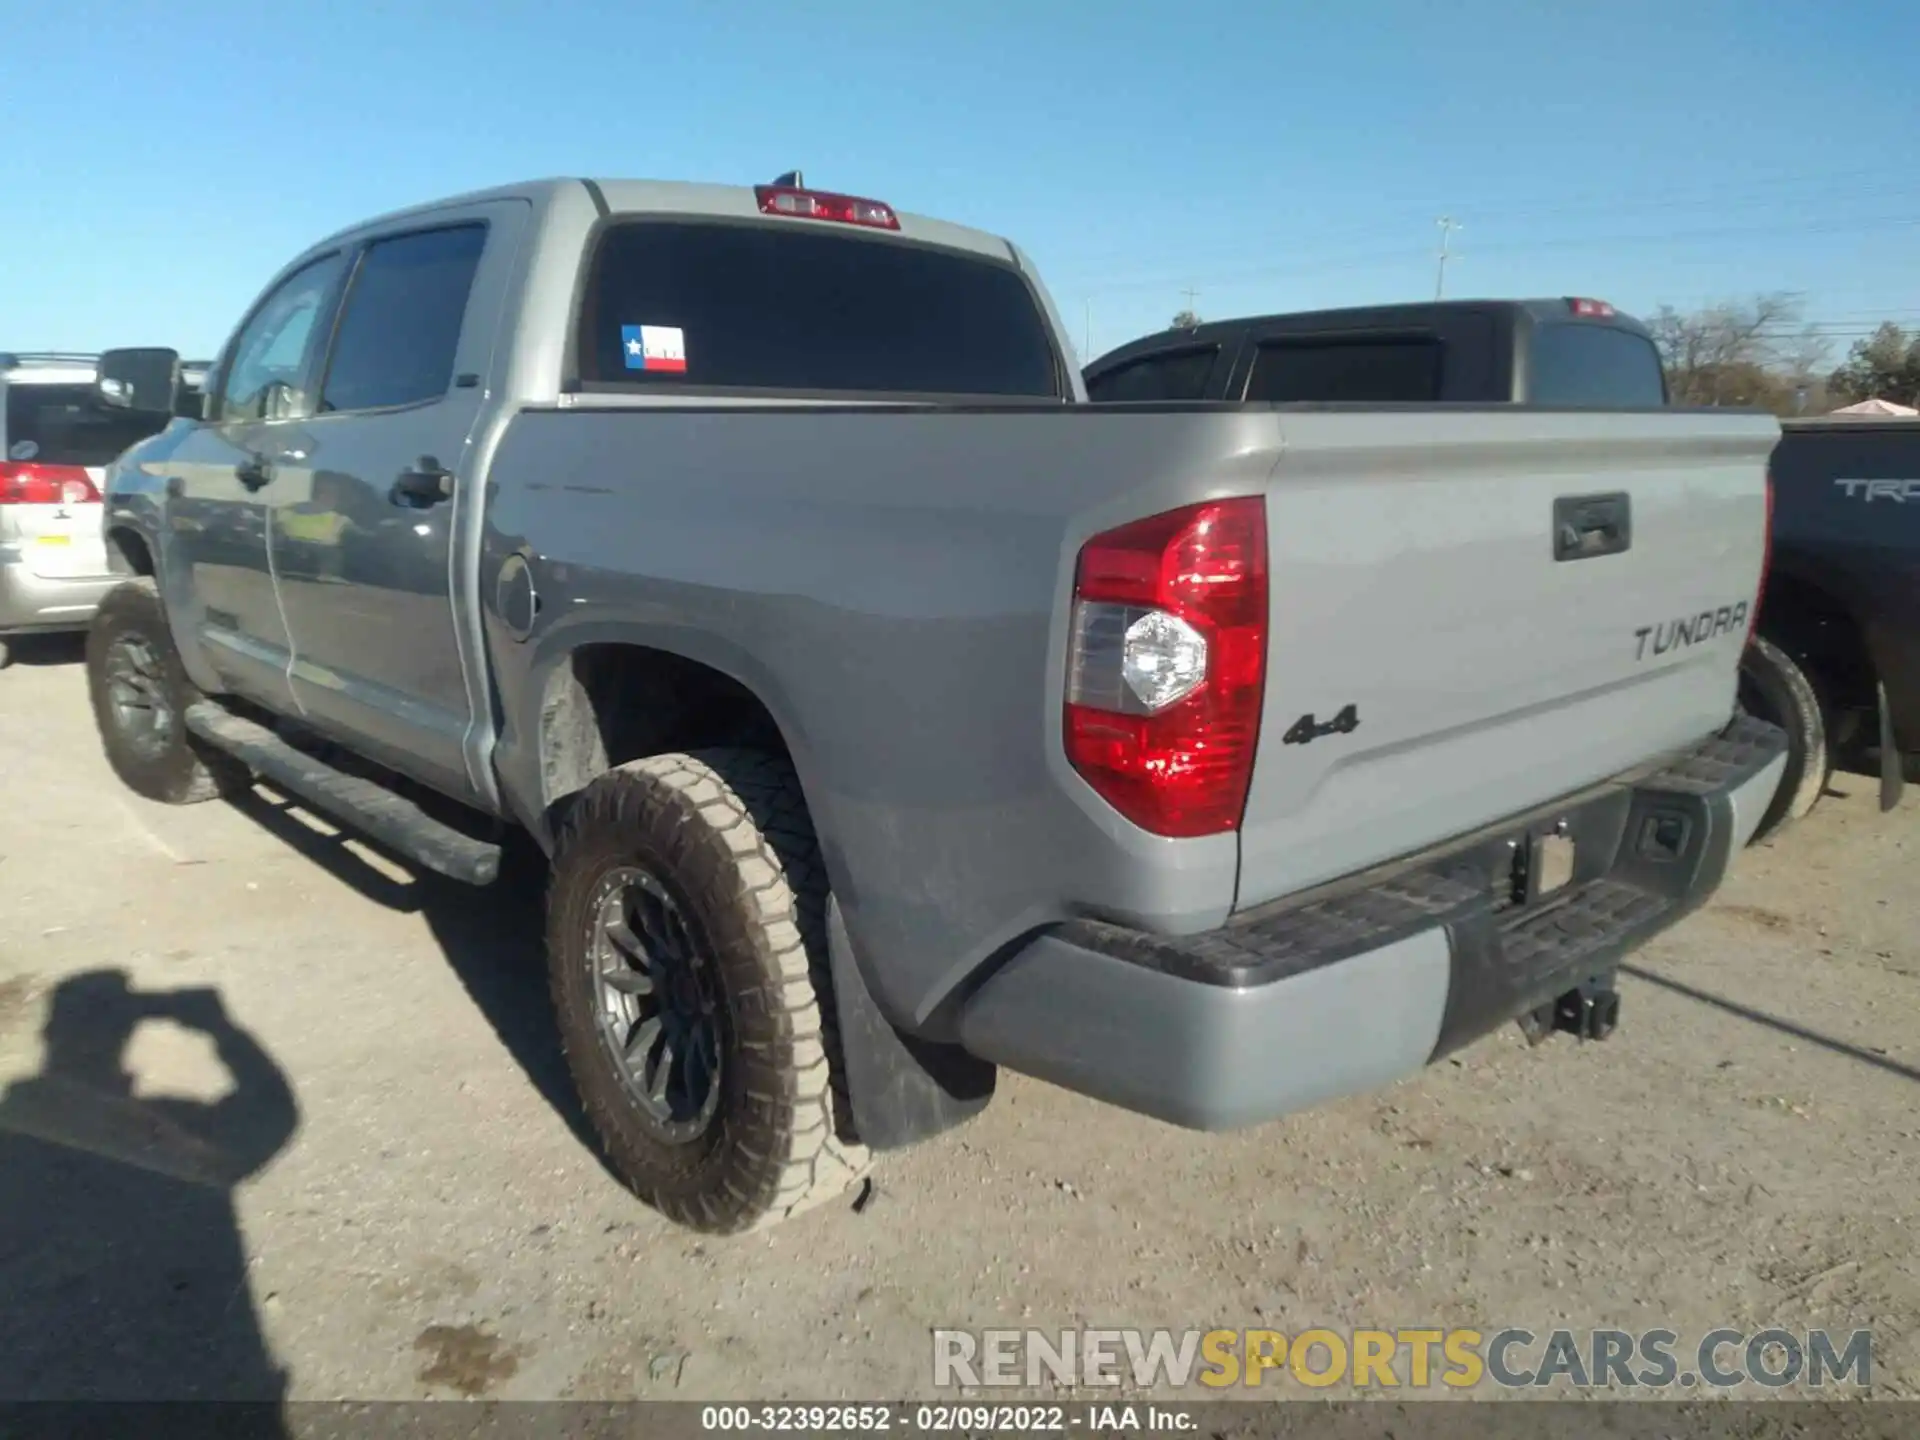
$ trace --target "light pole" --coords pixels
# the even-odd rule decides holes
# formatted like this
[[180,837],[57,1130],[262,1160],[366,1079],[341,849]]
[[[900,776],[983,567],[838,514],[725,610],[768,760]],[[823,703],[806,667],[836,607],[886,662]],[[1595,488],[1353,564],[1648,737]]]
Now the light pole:
[[1446,268],[1450,253],[1450,237],[1452,232],[1464,228],[1450,217],[1442,216],[1436,222],[1441,232],[1441,244],[1438,254],[1438,269],[1435,294],[1436,303],[1442,299]]

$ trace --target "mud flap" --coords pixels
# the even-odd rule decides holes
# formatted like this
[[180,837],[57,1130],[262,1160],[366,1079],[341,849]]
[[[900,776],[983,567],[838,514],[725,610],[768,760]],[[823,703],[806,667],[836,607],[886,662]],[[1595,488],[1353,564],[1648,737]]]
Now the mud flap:
[[901,1033],[881,1012],[859,970],[837,901],[829,897],[827,919],[828,941],[840,1042],[855,1129],[861,1142],[876,1152],[899,1149],[958,1125],[983,1110],[994,1094],[997,1068],[954,1045],[931,1042]]
[[1897,745],[1884,681],[1876,681],[1878,711],[1880,776],[1879,801],[1881,811],[1885,813],[1895,808],[1901,798],[1904,782],[1902,755]]

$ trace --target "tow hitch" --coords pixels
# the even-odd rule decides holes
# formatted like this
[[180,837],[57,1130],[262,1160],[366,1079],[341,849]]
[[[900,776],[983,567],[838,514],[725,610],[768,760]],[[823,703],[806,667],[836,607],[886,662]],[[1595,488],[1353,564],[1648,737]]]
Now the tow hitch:
[[1521,1018],[1520,1025],[1529,1043],[1537,1045],[1556,1032],[1570,1033],[1583,1040],[1606,1040],[1618,1026],[1621,1002],[1611,974],[1592,978]]

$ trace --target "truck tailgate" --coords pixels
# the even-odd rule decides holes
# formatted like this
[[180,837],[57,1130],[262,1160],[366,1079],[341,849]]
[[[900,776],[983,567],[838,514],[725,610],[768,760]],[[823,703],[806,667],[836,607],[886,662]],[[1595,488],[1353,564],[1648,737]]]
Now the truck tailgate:
[[[1764,550],[1767,457],[1779,434],[1772,417],[1739,413],[1343,412],[1281,411],[1282,455],[1268,486],[1271,627],[1260,746],[1243,823],[1237,907],[1257,905],[1491,823],[1699,739],[1727,722]],[[1567,528],[1577,558],[1556,555],[1556,533]]]

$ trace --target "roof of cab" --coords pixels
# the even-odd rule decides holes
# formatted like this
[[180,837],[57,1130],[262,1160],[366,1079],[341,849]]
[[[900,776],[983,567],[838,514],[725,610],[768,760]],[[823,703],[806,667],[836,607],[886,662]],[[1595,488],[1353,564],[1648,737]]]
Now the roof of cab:
[[[503,199],[520,199],[544,208],[560,197],[584,198],[597,207],[602,199],[611,214],[671,214],[733,218],[821,227],[823,222],[772,218],[760,210],[754,186],[612,178],[549,177],[441,198],[365,220],[328,236],[321,244],[340,242],[363,232],[458,206]],[[895,209],[901,238],[982,254],[1003,262],[1016,262],[1016,254],[1006,239],[983,231]],[[850,226],[829,226],[868,235],[889,234]],[[836,187],[807,187],[833,192]]]

